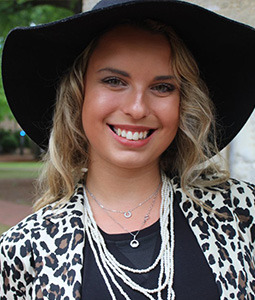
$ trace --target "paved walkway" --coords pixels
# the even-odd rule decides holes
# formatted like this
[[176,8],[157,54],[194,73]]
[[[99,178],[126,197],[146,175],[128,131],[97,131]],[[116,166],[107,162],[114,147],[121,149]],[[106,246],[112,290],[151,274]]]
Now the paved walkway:
[[34,161],[34,157],[33,155],[29,153],[25,153],[24,155],[14,154],[1,154],[0,157],[0,162],[19,162],[17,161],[23,162],[30,161]]
[[21,220],[32,212],[32,204],[34,197],[35,193],[33,183],[33,179],[1,179],[0,182],[0,224],[8,226],[12,226],[16,224]]
[[8,226],[12,226],[16,224],[20,221],[27,216],[32,213],[32,209],[30,206],[26,205],[13,203],[9,201],[6,201],[0,200],[0,223]]
[[[8,198],[6,194],[8,195],[10,190],[17,188],[18,183],[15,184],[11,182],[7,183],[8,182],[2,179],[0,187],[2,199],[0,199],[0,224],[2,224],[10,227],[13,226],[30,214],[32,213],[32,209],[30,205],[26,202],[22,204],[16,203],[11,198],[7,201],[3,200]],[[16,161],[16,162],[20,161],[24,162],[25,161],[33,161],[33,156],[26,152],[23,156],[19,155],[0,155],[0,162]],[[25,181],[29,179],[24,179],[20,184],[19,189],[15,192],[21,195],[26,199],[31,199],[31,193],[32,187],[28,189]],[[18,198],[17,195],[14,195],[14,199]],[[21,189],[23,186],[24,190]]]

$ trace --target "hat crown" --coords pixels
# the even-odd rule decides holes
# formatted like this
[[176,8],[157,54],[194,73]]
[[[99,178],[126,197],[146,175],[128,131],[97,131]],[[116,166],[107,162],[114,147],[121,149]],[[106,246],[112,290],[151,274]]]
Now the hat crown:
[[102,0],[98,2],[92,9],[92,10],[101,9],[102,9],[116,5],[125,4],[125,3],[134,2],[142,2],[151,1],[149,0]]
[[106,29],[124,19],[130,19],[141,20],[150,18],[172,27],[190,50],[198,64],[202,76],[209,90],[210,95],[216,106],[217,120],[217,127],[221,134],[218,142],[220,150],[227,145],[240,130],[251,113],[254,107],[255,89],[255,55],[255,30],[236,22],[225,18],[189,2],[177,0],[99,0],[92,10],[61,20],[52,23],[25,28],[18,28],[11,31],[4,44],[2,59],[2,75],[4,88],[7,99],[15,117],[26,132],[35,142],[43,148],[47,150],[54,112],[56,92],[60,77],[68,71],[79,54],[83,52],[86,47],[94,37],[98,37]]

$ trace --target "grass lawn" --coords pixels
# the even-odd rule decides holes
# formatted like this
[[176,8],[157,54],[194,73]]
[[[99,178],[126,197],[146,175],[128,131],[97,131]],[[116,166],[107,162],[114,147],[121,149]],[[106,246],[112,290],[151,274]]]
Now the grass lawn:
[[0,168],[6,168],[15,169],[28,168],[35,169],[41,166],[43,164],[40,162],[0,162]]
[[4,179],[17,178],[17,179],[22,178],[37,178],[40,171],[40,168],[43,164],[39,162],[0,162],[0,179]]
[[1,236],[3,232],[7,231],[10,227],[6,225],[4,225],[0,223],[0,234]]

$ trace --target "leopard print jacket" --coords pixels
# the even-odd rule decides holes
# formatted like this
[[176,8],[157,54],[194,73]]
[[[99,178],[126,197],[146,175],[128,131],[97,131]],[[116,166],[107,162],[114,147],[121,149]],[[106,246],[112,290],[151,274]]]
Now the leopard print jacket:
[[[73,196],[67,204],[60,209],[55,210],[49,205],[28,217],[2,235],[0,242],[0,294],[1,300],[26,299],[45,299],[58,300],[81,299],[81,287],[82,277],[84,237],[84,219],[83,190],[82,186],[78,185]],[[229,189],[220,192],[210,191],[205,192],[199,189],[193,189],[194,195],[200,199],[214,210],[228,216],[228,218],[214,214],[193,203],[183,192],[176,177],[173,183],[175,195],[181,198],[180,206],[192,229],[212,271],[219,290],[221,300],[239,299],[244,300],[250,300],[255,299],[255,270],[254,265],[255,249],[255,190],[253,185],[234,180],[228,181]]]

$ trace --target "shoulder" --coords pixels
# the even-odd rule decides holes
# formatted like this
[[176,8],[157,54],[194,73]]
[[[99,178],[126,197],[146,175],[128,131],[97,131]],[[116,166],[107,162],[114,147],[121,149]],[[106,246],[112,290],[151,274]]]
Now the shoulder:
[[248,196],[249,196],[254,199],[255,197],[255,186],[254,184],[239,180],[235,179],[230,179],[227,183],[231,192],[233,196],[237,196],[242,198]]
[[82,227],[79,222],[79,219],[82,214],[83,203],[77,199],[81,198],[77,190],[69,201],[63,205],[59,206],[56,203],[50,204],[30,215],[4,233],[0,238],[0,269],[2,261],[13,261],[17,257],[23,258],[21,260],[26,260],[32,255],[33,249],[39,249],[43,248],[47,249],[50,245],[54,244],[55,239],[61,237],[64,233],[64,231],[69,231],[77,224]]
[[[83,225],[81,220],[83,203],[77,200],[82,198],[77,191],[68,202],[61,206],[56,205],[55,203],[48,205],[29,216],[3,234],[0,240],[0,296],[5,295],[10,296],[10,300],[13,295],[27,295],[31,292],[30,287],[33,283],[35,278],[43,269],[45,274],[51,274],[55,269],[58,264],[58,259],[64,260],[72,257],[68,250],[71,246],[73,257],[80,251],[75,247],[82,241]],[[26,289],[20,291],[25,283]]]
[[24,219],[4,233],[2,235],[0,238],[0,258],[5,257],[11,259],[15,256],[15,252],[19,252],[20,256],[24,256],[31,251],[31,242],[38,234],[38,232],[42,227],[43,222],[47,222],[44,217],[53,212],[53,205],[49,205],[30,215]]
[[[187,218],[192,220],[196,219],[210,224],[212,219],[217,226],[229,223],[230,224],[238,224],[238,228],[245,234],[247,233],[252,236],[252,240],[255,239],[255,186],[253,184],[232,178],[220,185],[215,186],[204,189],[197,187],[187,190],[192,197],[185,193],[180,185],[179,180],[174,180],[174,188],[176,196],[180,203],[181,208]],[[204,205],[210,209],[206,209],[202,206]],[[194,197],[197,201],[193,201]],[[199,202],[202,205],[198,205]]]
[[58,205],[58,203],[49,204],[36,212],[30,215],[24,219],[16,225],[11,228],[0,237],[0,249],[12,248],[12,244],[14,246],[19,246],[25,243],[29,244],[31,241],[40,239],[41,232],[46,230],[47,234],[52,238],[51,231],[52,227],[58,227],[59,222],[66,223],[73,220],[69,220],[69,216],[79,217],[82,213],[83,204],[82,197],[81,188],[78,186],[73,195],[69,200],[69,201],[62,205]]
[[254,242],[255,234],[255,185],[253,184],[234,179],[230,179],[230,187],[228,195],[229,195],[229,206],[232,206],[234,216],[239,225],[240,230],[244,233],[248,230],[252,237],[252,239]]
[[50,205],[29,216],[11,228],[1,236],[0,241],[0,296],[5,295],[10,296],[11,291],[10,288],[12,288],[13,293],[19,293],[20,286],[23,284],[21,279],[23,274],[26,277],[27,283],[32,282],[34,274],[34,269],[35,263],[33,257],[33,241],[37,239],[42,227],[41,225],[44,219],[43,216],[52,209]]
[[[215,213],[215,217],[220,221],[224,222],[226,219],[234,219],[244,225],[242,227],[254,224],[255,210],[255,188],[254,184],[235,179],[230,179],[222,184],[206,188],[196,187],[189,189],[187,194],[182,188],[179,179],[175,178],[173,181],[173,185],[176,197],[179,198],[180,206],[188,218],[193,215],[202,214],[207,218],[210,212]],[[209,211],[203,208],[204,204],[209,210]],[[210,178],[205,179],[210,181]],[[220,217],[221,214],[224,217]]]
[[231,211],[238,215],[243,214],[248,214],[249,211],[254,212],[255,206],[255,187],[253,184],[249,183],[239,180],[230,178],[227,182],[213,188],[209,192],[212,196],[213,201],[212,202],[218,209],[222,209],[225,207],[226,209]]
[[79,215],[78,211],[82,207],[82,202],[77,200],[81,197],[81,193],[79,189],[77,189],[74,194],[69,200],[69,201],[61,205],[55,203],[49,204],[32,214],[25,218],[16,225],[11,228],[2,235],[0,239],[0,246],[3,243],[16,243],[22,240],[27,239],[37,239],[38,235],[37,232],[46,228],[51,224],[55,223],[66,218],[70,214]]
[[[204,184],[205,188],[197,187],[192,187],[187,190],[188,193],[185,192],[180,183],[180,179],[176,176],[172,181],[175,192],[179,194],[181,199],[187,201],[191,200],[189,195],[206,204],[213,207],[225,205],[231,207],[236,207],[240,206],[250,207],[254,206],[255,196],[255,186],[254,184],[231,178],[225,182],[219,185],[211,186]],[[206,181],[210,181],[210,176],[204,180]]]

